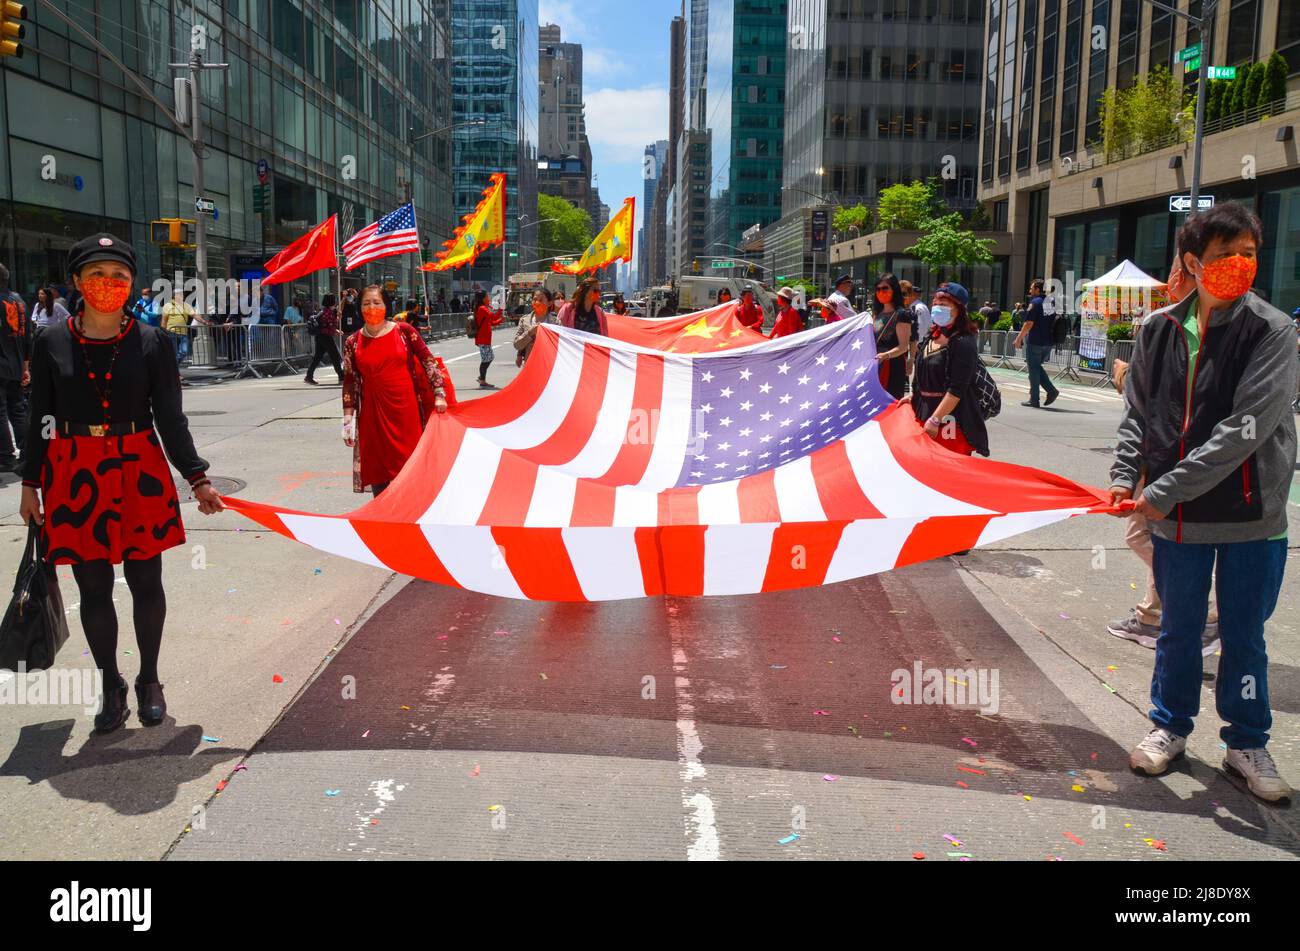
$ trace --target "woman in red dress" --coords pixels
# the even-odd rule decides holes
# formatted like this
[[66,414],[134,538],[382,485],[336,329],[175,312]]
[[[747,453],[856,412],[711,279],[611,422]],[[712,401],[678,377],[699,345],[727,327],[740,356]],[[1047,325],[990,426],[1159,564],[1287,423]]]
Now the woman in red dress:
[[20,516],[41,526],[50,564],[69,564],[80,592],[80,617],[92,656],[104,675],[104,701],[94,720],[97,733],[116,731],[127,718],[127,685],[117,667],[118,622],[114,603],[114,565],[121,564],[131,596],[140,670],[135,686],[141,723],[151,727],[164,721],[166,705],[157,669],[166,610],[160,553],[186,541],[168,457],[189,483],[201,513],[214,514],[225,507],[206,476],[207,462],[197,455],[183,410],[174,344],[162,329],[138,323],[124,308],[137,282],[136,254],[130,245],[106,233],[79,241],[69,252],[69,269],[82,299],[75,315],[50,325],[35,341],[31,366],[31,418],[21,468],[23,483]]
[[447,403],[442,374],[418,331],[407,323],[388,320],[380,286],[372,284],[361,293],[362,328],[346,339],[343,356],[344,443],[353,448],[353,491],[364,492],[368,486],[376,498],[402,469],[418,443],[430,411],[446,413]]

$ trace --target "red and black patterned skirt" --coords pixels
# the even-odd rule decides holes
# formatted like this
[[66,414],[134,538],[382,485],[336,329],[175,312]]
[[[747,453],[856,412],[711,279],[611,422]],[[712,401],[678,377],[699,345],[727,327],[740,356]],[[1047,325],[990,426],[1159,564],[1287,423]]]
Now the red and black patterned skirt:
[[177,494],[168,463],[153,429],[119,436],[59,436],[51,440],[42,474],[44,529],[51,564],[72,564],[101,559],[117,565],[125,560],[149,559],[185,541]]

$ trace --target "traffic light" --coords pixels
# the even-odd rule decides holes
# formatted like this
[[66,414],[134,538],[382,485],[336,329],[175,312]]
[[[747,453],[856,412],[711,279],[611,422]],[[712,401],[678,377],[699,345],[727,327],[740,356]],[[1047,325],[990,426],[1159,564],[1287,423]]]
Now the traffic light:
[[20,21],[27,19],[27,11],[24,4],[7,0],[0,5],[0,56],[12,56],[18,58],[23,57],[23,46],[20,41],[25,38],[25,27]]
[[195,221],[187,219],[161,219],[150,222],[150,242],[161,246],[180,247],[193,247],[195,243]]
[[694,273],[700,273],[701,269],[700,261],[697,259],[693,260],[692,269]]

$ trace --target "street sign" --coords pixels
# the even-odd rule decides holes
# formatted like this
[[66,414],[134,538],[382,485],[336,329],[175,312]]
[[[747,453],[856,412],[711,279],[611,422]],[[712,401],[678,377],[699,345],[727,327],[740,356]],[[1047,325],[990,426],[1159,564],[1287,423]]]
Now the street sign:
[[195,202],[195,209],[197,213],[206,214],[215,214],[216,208],[216,204],[214,200],[203,197],[196,197]]
[[[1190,195],[1177,195],[1169,197],[1169,212],[1174,213],[1186,213],[1190,211],[1192,204]],[[1213,195],[1198,195],[1198,211],[1208,210],[1214,206],[1215,199]]]
[[265,159],[260,159],[257,164],[257,173],[259,184],[263,185],[267,184],[269,173],[269,162]]
[[1237,73],[1237,67],[1208,66],[1207,69],[1207,75],[1209,79],[1216,80],[1235,80]]
[[1176,62],[1185,62],[1200,56],[1201,49],[1201,44],[1197,43],[1177,52]]
[[268,194],[269,190],[268,186],[263,185],[253,186],[253,211],[256,213],[263,213],[268,211]]
[[1184,62],[1185,73],[1191,73],[1196,72],[1200,69],[1201,63],[1201,58],[1198,56]]
[[711,268],[716,269],[724,269],[733,268],[737,266],[736,262],[728,260],[714,260],[711,264]]

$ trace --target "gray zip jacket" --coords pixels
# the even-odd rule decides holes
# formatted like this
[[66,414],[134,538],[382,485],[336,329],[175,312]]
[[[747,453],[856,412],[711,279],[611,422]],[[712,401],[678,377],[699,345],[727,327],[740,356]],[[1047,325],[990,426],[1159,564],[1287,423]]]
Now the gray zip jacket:
[[[1291,407],[1300,377],[1293,323],[1281,312],[1250,291],[1227,308],[1214,313],[1192,363],[1182,325],[1198,295],[1152,314],[1141,324],[1125,388],[1126,410],[1119,427],[1111,479],[1112,487],[1133,488],[1146,477],[1145,498],[1167,518],[1150,521],[1151,532],[1166,540],[1210,544],[1265,540],[1288,532],[1287,502],[1296,461],[1297,433]],[[1188,407],[1187,386],[1189,373],[1193,379],[1193,394]]]

